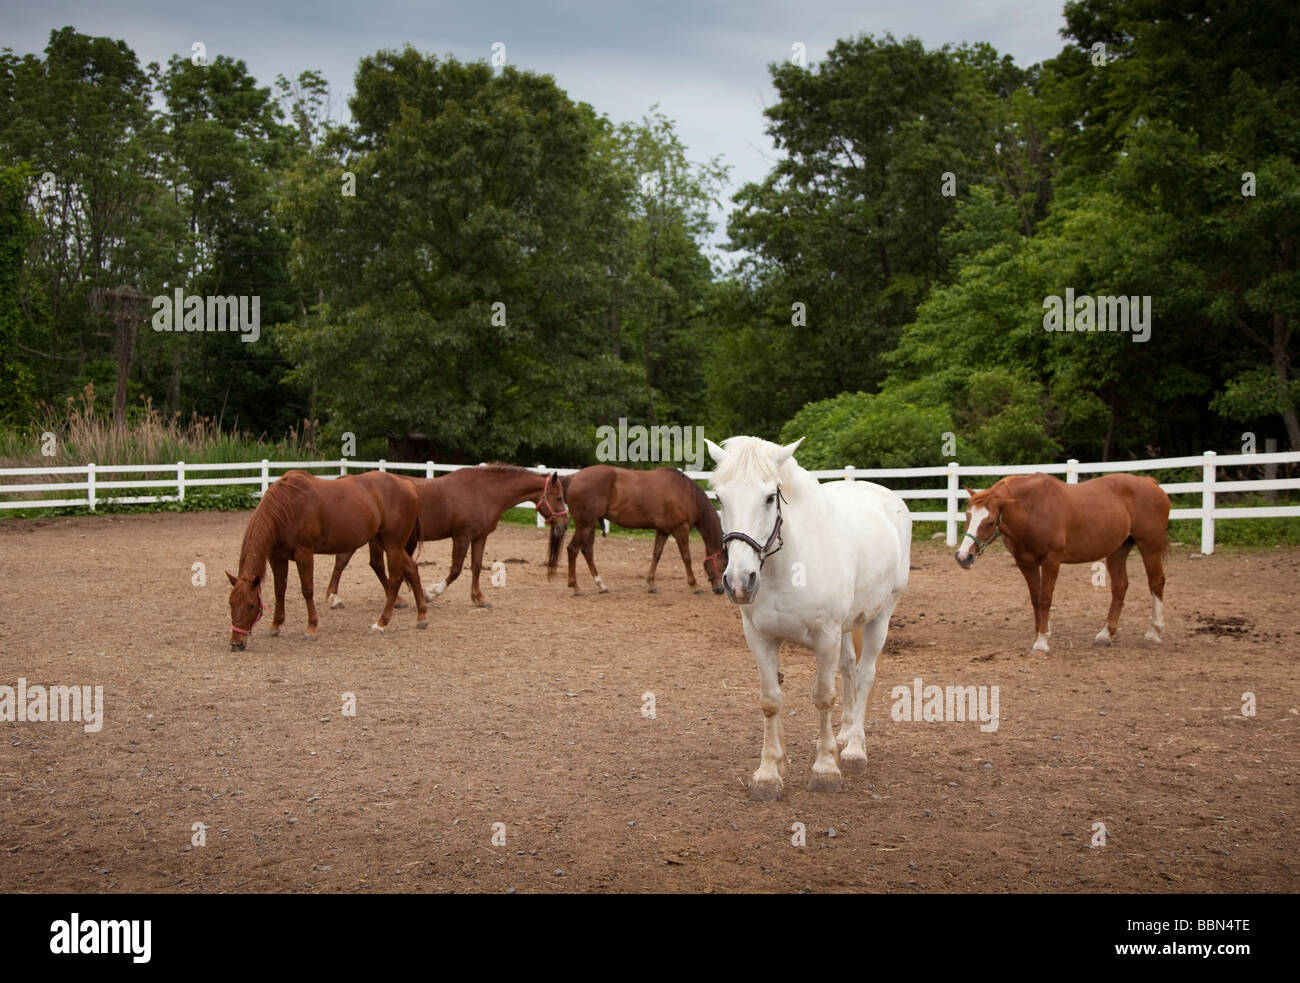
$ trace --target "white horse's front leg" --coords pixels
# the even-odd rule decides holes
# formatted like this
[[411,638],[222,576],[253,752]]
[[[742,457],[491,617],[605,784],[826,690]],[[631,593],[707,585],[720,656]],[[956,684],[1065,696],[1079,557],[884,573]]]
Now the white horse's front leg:
[[831,720],[834,697],[834,672],[842,647],[843,634],[837,628],[820,636],[816,643],[817,670],[812,692],[813,701],[819,713],[819,733],[816,757],[808,787],[812,792],[839,792],[841,785],[841,774],[838,762],[838,753]]
[[751,778],[750,799],[773,802],[783,794],[783,778],[786,768],[781,729],[782,694],[779,683],[779,641],[765,636],[744,619],[744,628],[746,639],[754,655],[759,674],[760,688],[760,702],[764,716],[764,735],[760,766]]

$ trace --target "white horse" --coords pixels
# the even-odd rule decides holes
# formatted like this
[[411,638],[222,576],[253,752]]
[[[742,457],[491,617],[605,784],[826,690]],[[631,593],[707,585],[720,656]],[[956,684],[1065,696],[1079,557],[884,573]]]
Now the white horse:
[[[812,791],[839,791],[843,771],[861,774],[867,767],[864,720],[891,614],[908,582],[912,518],[901,498],[886,488],[863,480],[821,484],[792,458],[802,439],[783,447],[755,437],[735,436],[720,446],[707,441],[708,451],[718,466],[710,481],[719,498],[728,560],[723,580],[726,595],[741,608],[745,636],[758,667],[765,724],[761,762],[750,783],[750,798],[767,801],[781,797],[786,763],[782,734],[782,697],[778,675],[780,642],[785,641],[813,648],[818,660],[812,697],[821,717],[817,753],[808,787]],[[833,736],[831,717],[836,662],[842,675],[843,697],[840,732]]]

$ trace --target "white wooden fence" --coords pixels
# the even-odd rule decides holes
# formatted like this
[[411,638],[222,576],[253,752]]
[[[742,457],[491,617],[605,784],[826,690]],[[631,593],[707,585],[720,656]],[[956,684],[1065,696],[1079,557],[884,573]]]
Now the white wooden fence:
[[[913,520],[944,521],[946,543],[954,547],[964,515],[961,485],[990,477],[1041,472],[1064,475],[1067,482],[1076,484],[1080,475],[1200,467],[1201,481],[1162,484],[1167,494],[1201,494],[1198,508],[1173,508],[1171,518],[1201,521],[1201,553],[1210,554],[1214,550],[1216,520],[1264,517],[1300,517],[1300,505],[1283,506],[1219,507],[1217,494],[1300,489],[1300,478],[1220,480],[1219,469],[1300,463],[1300,452],[1219,455],[1210,450],[1199,456],[1139,461],[1083,463],[1073,459],[1061,464],[998,466],[962,466],[955,461],[943,466],[906,469],[843,469],[810,471],[818,479],[874,480],[887,485],[890,479],[934,478],[944,483],[942,488],[898,489],[903,498],[943,502],[943,511],[912,512]],[[125,465],[0,469],[0,509],[82,507],[94,510],[99,503],[145,504],[184,501],[187,488],[254,485],[264,494],[270,482],[289,469],[332,472],[325,477],[372,469],[417,473],[427,477],[472,465],[349,460],[274,462],[265,459],[252,463]],[[79,491],[80,497],[53,499],[15,499],[9,496]],[[164,489],[175,493],[122,495],[127,490]],[[538,467],[534,471],[569,474],[576,470]],[[690,478],[700,480],[708,478],[710,472],[685,472]],[[79,480],[49,481],[50,476],[76,476]],[[28,483],[9,483],[13,478],[44,478]]]

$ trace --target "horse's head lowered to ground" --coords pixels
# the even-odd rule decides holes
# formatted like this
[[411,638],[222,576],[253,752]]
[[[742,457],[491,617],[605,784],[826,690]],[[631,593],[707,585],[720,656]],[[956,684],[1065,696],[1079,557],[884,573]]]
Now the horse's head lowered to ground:
[[1001,535],[1002,513],[1005,506],[1016,500],[1009,495],[1004,479],[987,490],[975,491],[965,488],[970,496],[966,510],[967,528],[954,558],[965,569],[970,569],[978,555],[982,554],[983,550]]
[[711,480],[722,510],[723,542],[727,560],[721,583],[729,599],[738,604],[751,604],[761,584],[760,575],[765,560],[781,548],[782,504],[784,500],[781,489],[787,466],[803,438],[783,447],[755,437],[740,436],[730,438],[725,449],[709,441],[705,443],[717,467]]

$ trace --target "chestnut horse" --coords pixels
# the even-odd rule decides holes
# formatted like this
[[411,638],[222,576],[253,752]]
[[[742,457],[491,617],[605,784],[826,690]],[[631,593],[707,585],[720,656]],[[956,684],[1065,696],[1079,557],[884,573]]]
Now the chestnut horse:
[[[270,635],[277,636],[285,620],[285,595],[290,558],[296,562],[309,619],[304,639],[315,641],[319,621],[313,598],[313,554],[351,552],[368,542],[387,559],[394,574],[385,581],[387,600],[382,614],[372,628],[382,631],[390,620],[403,574],[418,583],[418,571],[412,555],[421,538],[419,498],[409,484],[390,474],[375,472],[326,480],[299,470],[291,470],[270,485],[250,520],[242,542],[238,576],[230,574],[231,650],[243,650],[254,626],[263,614],[261,588],[268,561],[274,574],[275,608]],[[418,607],[419,628],[427,628],[427,608],[421,595]]]
[[1163,557],[1166,550],[1170,499],[1153,478],[1126,473],[1111,473],[1077,484],[1068,484],[1053,476],[1037,474],[1004,478],[987,490],[972,492],[966,513],[969,525],[955,559],[967,570],[985,547],[1000,535],[1027,582],[1034,611],[1037,637],[1032,649],[1047,653],[1053,591],[1061,564],[1106,561],[1112,596],[1106,624],[1093,640],[1099,645],[1109,645],[1116,632],[1128,581],[1125,559],[1136,544],[1145,565],[1152,601],[1152,619],[1145,638],[1159,644],[1163,627]]
[[[563,482],[575,529],[568,547],[568,587],[577,593],[576,558],[581,550],[600,593],[609,592],[594,563],[595,526],[604,517],[626,528],[656,529],[655,549],[647,578],[650,593],[657,593],[654,576],[669,534],[676,538],[690,588],[698,586],[692,568],[689,546],[690,529],[695,528],[701,533],[707,555],[702,566],[715,594],[723,593],[721,578],[725,564],[720,517],[705,492],[682,472],[672,467],[641,471],[596,464],[565,477]],[[553,530],[550,556],[554,559],[548,572],[552,572],[558,559],[558,537],[562,540],[563,530]]]
[[[479,583],[486,540],[506,510],[525,501],[533,501],[545,521],[562,531],[567,522],[568,510],[558,474],[539,473],[525,468],[497,463],[462,468],[435,479],[407,477],[400,478],[414,489],[420,503],[421,535],[425,541],[453,538],[451,569],[446,578],[421,595],[418,577],[405,577],[420,604],[443,593],[461,572],[467,549],[471,550],[472,587],[471,600],[476,607],[490,608]],[[337,556],[327,595],[331,609],[344,607],[339,594],[340,577],[353,554],[349,552]],[[369,563],[382,584],[386,584],[383,552],[372,542]],[[548,567],[555,562],[548,557]]]

